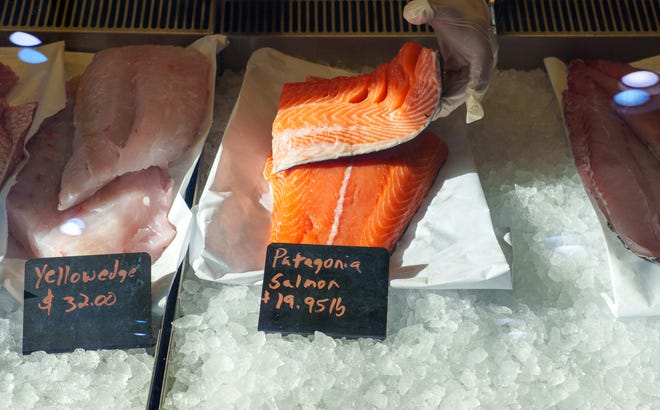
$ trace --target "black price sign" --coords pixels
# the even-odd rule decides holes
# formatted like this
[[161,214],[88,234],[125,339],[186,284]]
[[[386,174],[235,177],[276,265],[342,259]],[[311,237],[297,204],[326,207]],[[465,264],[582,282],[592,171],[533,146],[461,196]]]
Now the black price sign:
[[151,321],[151,257],[146,253],[120,254],[30,259],[25,263],[25,279],[23,333],[23,354],[41,350],[52,353],[72,351],[77,348],[94,349],[148,347],[153,345]]
[[258,329],[269,332],[308,334],[319,331],[334,337],[368,337],[384,339],[386,335],[389,260],[389,253],[383,248],[287,244],[270,244],[267,250],[259,318]]

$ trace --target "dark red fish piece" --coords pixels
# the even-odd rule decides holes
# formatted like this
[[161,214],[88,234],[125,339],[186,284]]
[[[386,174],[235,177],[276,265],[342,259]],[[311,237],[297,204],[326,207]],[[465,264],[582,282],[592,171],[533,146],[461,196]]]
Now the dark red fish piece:
[[0,63],[0,97],[5,97],[18,82],[19,78],[15,72],[8,66],[4,64]]
[[616,113],[612,106],[612,92],[603,87],[602,79],[583,60],[574,60],[569,65],[567,90],[563,94],[565,119],[569,134],[569,141],[578,173],[589,195],[612,229],[629,249],[639,256],[653,260],[660,259],[660,182],[660,165],[657,160],[635,134],[627,122]]
[[[648,148],[656,158],[660,162],[660,95],[654,95],[649,102],[639,107],[624,107],[613,104],[614,109],[630,128],[633,132]],[[627,74],[637,71],[639,69],[624,63],[605,60],[594,60],[592,61],[585,61],[590,78],[600,87],[612,97],[625,88],[620,84],[620,79]]]
[[0,99],[0,186],[2,186],[7,178],[14,170],[23,157],[23,148],[24,142],[33,120],[37,105],[36,101],[16,106],[10,106],[4,99]]

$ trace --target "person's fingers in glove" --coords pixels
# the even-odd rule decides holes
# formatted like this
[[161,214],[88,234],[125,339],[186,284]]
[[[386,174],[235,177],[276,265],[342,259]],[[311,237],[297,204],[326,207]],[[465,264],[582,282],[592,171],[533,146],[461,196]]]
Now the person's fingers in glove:
[[483,109],[480,102],[488,87],[491,76],[496,66],[498,46],[495,35],[491,28],[491,22],[488,6],[484,0],[412,0],[405,6],[404,17],[411,24],[428,24],[433,27],[444,61],[444,70],[443,93],[440,110],[436,118],[447,116],[465,102],[467,107],[467,123],[483,118]]

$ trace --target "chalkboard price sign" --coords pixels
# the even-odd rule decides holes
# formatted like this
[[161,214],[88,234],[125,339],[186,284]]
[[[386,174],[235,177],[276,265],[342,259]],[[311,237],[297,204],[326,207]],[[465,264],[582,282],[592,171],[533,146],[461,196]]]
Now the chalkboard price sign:
[[269,332],[308,334],[319,331],[334,337],[369,337],[383,340],[386,335],[389,261],[389,253],[383,248],[288,244],[275,243],[268,246],[264,272],[258,329]]
[[151,260],[147,253],[120,254],[30,259],[25,264],[24,316],[23,325],[23,353],[27,354],[35,351],[60,352],[72,351],[78,348],[90,349],[148,347],[153,345],[151,322]]

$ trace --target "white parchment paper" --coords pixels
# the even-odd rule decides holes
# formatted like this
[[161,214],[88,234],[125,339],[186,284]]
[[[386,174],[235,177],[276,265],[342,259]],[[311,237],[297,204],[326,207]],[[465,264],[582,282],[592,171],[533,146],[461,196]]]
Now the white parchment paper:
[[[216,61],[216,55],[228,45],[227,37],[220,35],[204,36],[188,46],[195,48],[207,57],[211,65],[208,81],[210,100],[202,128],[198,139],[169,170],[169,174],[173,178],[176,195],[168,216],[169,221],[176,226],[176,236],[158,260],[154,261],[151,268],[152,288],[152,294],[155,300],[165,295],[172,274],[176,271],[183,260],[187,251],[190,237],[192,214],[184,198],[186,189],[194,171],[195,165],[200,155],[213,121],[213,99],[215,95]],[[66,80],[81,74],[93,58],[93,53],[64,52],[63,43],[60,52],[63,57],[59,59],[61,76],[57,78],[61,82],[62,102],[60,109],[64,106],[66,95],[64,87]],[[25,259],[18,257],[5,260],[3,266],[0,270],[0,279],[4,279],[4,285],[22,300],[23,278],[23,266]],[[6,223],[4,223],[2,237],[7,241]],[[17,249],[17,244],[9,243],[10,248]],[[2,208],[2,214],[6,219],[6,212]]]
[[[63,108],[66,102],[64,63],[64,42],[58,42],[33,48],[47,57],[44,63],[32,64],[24,61],[19,58],[20,47],[6,47],[0,48],[0,62],[12,68],[20,80],[6,97],[8,104],[14,106],[36,101],[38,105],[31,125],[25,140],[26,143],[36,132],[44,119],[53,115]],[[0,187],[0,261],[2,261],[7,252],[8,243],[7,238],[8,234],[5,203],[7,195],[11,186],[15,181],[16,170],[13,175],[9,176],[4,186]],[[26,158],[17,165],[18,170],[25,164]],[[0,278],[2,278],[2,269],[0,269]]]
[[[262,174],[264,164],[271,147],[271,126],[276,114],[281,89],[284,83],[305,80],[308,76],[329,77],[352,74],[345,71],[291,57],[269,48],[254,51],[247,65],[242,87],[199,202],[194,209],[196,225],[191,238],[190,260],[198,278],[226,283],[253,284],[261,282],[270,223],[272,199],[268,184]],[[449,157],[422,205],[399,242],[390,259],[390,283],[392,287],[463,289],[487,288],[511,289],[510,269],[493,229],[489,211],[466,138],[462,114],[434,122],[429,128],[449,144]]]
[[[612,288],[612,295],[604,295],[615,317],[655,316],[660,315],[660,263],[655,263],[644,260],[625,248],[621,242],[609,228],[605,218],[594,204],[595,210],[602,228],[607,248]],[[544,59],[545,67],[551,81],[560,109],[563,113],[563,92],[567,87],[567,64],[553,56]],[[638,61],[630,64],[638,68],[660,72],[660,56],[657,56]]]

